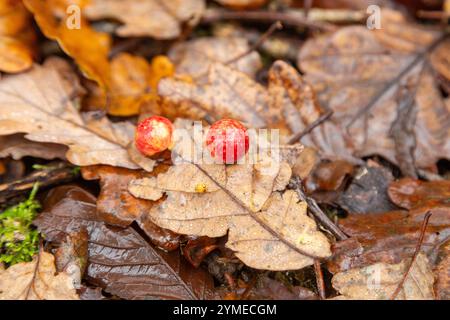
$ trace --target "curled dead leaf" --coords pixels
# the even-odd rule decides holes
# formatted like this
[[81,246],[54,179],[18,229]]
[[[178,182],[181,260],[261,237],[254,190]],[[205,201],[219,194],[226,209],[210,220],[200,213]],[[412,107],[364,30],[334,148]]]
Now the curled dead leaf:
[[32,66],[33,62],[35,35],[31,23],[30,15],[22,3],[22,1],[3,1],[0,10],[0,72],[15,73],[24,71]]
[[56,270],[54,261],[55,259],[53,255],[42,250],[36,258],[30,262],[23,262],[12,266],[5,270],[0,270],[0,300],[77,300],[79,299],[71,279],[66,273],[62,273],[56,274]]
[[93,113],[81,115],[70,99],[70,93],[66,91],[62,77],[51,62],[43,66],[36,65],[29,72],[18,75],[7,76],[0,82],[0,135],[8,135],[18,133],[26,133],[26,139],[38,142],[66,144],[70,148],[66,155],[67,159],[74,164],[81,166],[99,164],[106,164],[134,169],[139,167],[129,159],[126,147],[133,138],[134,126],[129,123],[112,123],[106,118]]
[[86,17],[91,20],[96,20],[108,18],[116,19],[124,24],[116,30],[118,35],[124,37],[135,36],[148,36],[160,39],[170,39],[178,37],[181,33],[181,25],[184,23],[195,25],[203,12],[205,5],[204,0],[174,0],[162,3],[156,0],[139,1],[141,0],[91,0],[85,9]]

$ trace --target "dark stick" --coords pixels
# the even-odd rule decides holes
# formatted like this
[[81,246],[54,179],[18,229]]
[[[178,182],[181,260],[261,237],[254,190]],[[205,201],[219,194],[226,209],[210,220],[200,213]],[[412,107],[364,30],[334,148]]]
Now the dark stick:
[[416,55],[415,59],[410,63],[395,77],[390,81],[376,94],[372,98],[367,105],[366,105],[360,110],[357,113],[350,121],[346,126],[347,130],[362,116],[371,110],[382,97],[396,84],[412,70],[419,63],[424,60],[427,54],[431,52],[450,35],[446,33],[442,35],[423,51]]
[[276,30],[280,30],[284,27],[280,21],[275,21],[270,27],[250,48],[246,51],[231,59],[224,63],[227,64],[225,65],[231,64],[237,61],[246,56],[261,46]]
[[51,164],[45,169],[36,171],[21,179],[10,182],[11,183],[0,184],[0,204],[6,203],[10,199],[29,192],[37,181],[39,184],[40,188],[67,182],[72,180],[77,176],[74,173],[74,167],[62,162],[55,164]]
[[274,23],[272,22],[280,21],[284,24],[294,27],[304,27],[316,29],[324,31],[335,31],[336,27],[332,24],[314,21],[309,20],[302,15],[297,14],[293,14],[289,12],[265,11],[260,10],[252,11],[232,11],[220,9],[207,9],[202,18],[201,22],[205,24],[209,24],[225,20],[231,20],[254,21]]
[[343,231],[339,229],[321,209],[313,198],[308,197],[303,190],[302,185],[301,179],[298,177],[292,177],[290,185],[296,191],[298,196],[301,200],[307,202],[308,208],[317,220],[329,231],[335,236],[337,240],[341,241],[349,238]]
[[428,225],[429,220],[432,214],[429,210],[425,216],[423,221],[419,238],[416,247],[415,251],[408,267],[402,279],[394,292],[391,297],[390,300],[395,300],[398,295],[400,291],[403,287],[406,280],[419,253],[422,246],[425,234],[426,229]]
[[321,267],[320,261],[316,259],[314,259],[314,267],[316,278],[316,282],[319,294],[319,296],[321,300],[325,300],[326,299],[325,286],[323,275]]
[[327,120],[333,115],[333,111],[331,110],[326,113],[322,115],[301,132],[297,133],[290,138],[287,143],[289,144],[293,144],[297,142],[302,138],[311,132],[317,127]]

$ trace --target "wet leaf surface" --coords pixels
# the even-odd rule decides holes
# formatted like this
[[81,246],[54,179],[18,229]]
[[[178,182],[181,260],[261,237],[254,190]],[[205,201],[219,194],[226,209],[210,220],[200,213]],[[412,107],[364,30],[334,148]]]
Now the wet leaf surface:
[[210,275],[200,269],[194,269],[176,252],[169,254],[154,248],[132,228],[119,228],[106,225],[98,215],[95,208],[96,199],[84,190],[77,187],[64,186],[53,190],[48,196],[44,212],[36,219],[35,223],[41,232],[45,234],[48,240],[55,241],[61,238],[64,234],[78,230],[84,226],[89,232],[89,257],[87,273],[87,278],[92,282],[101,286],[109,293],[128,299],[146,299],[150,298],[181,299],[202,299],[213,296],[213,284]]
[[[82,172],[83,178],[89,180],[100,180],[100,186],[101,190],[97,200],[97,209],[99,215],[107,224],[121,226],[127,226],[136,221],[155,245],[170,251],[177,249],[179,244],[179,236],[171,231],[162,229],[149,220],[146,216],[154,204],[152,201],[136,198],[128,192],[128,185],[132,180],[141,178],[151,175],[141,170],[131,170],[106,166],[93,166],[91,167],[83,167]],[[161,166],[159,171],[163,171]]]

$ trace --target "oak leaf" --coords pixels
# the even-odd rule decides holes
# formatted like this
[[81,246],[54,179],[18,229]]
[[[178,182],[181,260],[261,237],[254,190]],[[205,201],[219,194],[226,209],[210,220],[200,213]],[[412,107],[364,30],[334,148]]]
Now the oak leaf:
[[33,63],[35,35],[33,30],[29,13],[23,5],[22,1],[15,0],[11,1],[4,1],[0,6],[0,71],[10,73],[16,73],[21,72],[31,67]]
[[[353,269],[334,275],[332,282],[333,287],[342,294],[336,298],[341,299],[376,300],[388,300],[397,288],[406,272],[411,258],[402,260],[399,264],[391,264],[379,263],[357,269]],[[415,260],[402,288],[396,299],[401,300],[430,300],[434,299],[433,287],[434,279],[432,269],[425,254],[420,253]]]
[[[228,233],[227,247],[235,251],[238,258],[251,267],[260,269],[279,270],[300,269],[313,263],[313,257],[327,258],[330,254],[329,241],[318,229],[314,221],[306,215],[306,202],[300,202],[296,193],[291,190],[281,192],[286,188],[292,173],[291,167],[287,162],[274,160],[269,155],[261,155],[255,164],[248,163],[232,165],[210,164],[195,164],[188,161],[178,162],[165,173],[161,173],[156,177],[130,181],[129,191],[135,196],[156,201],[165,194],[167,198],[149,211],[150,219],[158,225],[178,233],[200,236],[221,237]],[[200,194],[195,186],[199,184],[206,187]],[[178,153],[184,159],[190,158]]]
[[[177,74],[187,74],[194,78],[207,75],[209,67],[215,62],[226,63],[231,60],[244,54],[250,49],[248,42],[245,38],[233,37],[203,37],[174,45],[169,51],[168,56],[175,65]],[[253,78],[255,77],[256,73],[262,66],[260,55],[255,51],[228,65],[229,66],[244,73]]]
[[[122,116],[138,115],[141,106],[153,97],[159,78],[173,74],[173,67],[166,57],[156,57],[150,65],[144,58],[125,53],[118,54],[110,61],[109,55],[111,50],[111,38],[109,34],[97,31],[93,29],[83,15],[80,18],[80,28],[68,28],[66,21],[68,17],[66,13],[67,1],[58,1],[26,0],[25,5],[34,15],[35,19],[45,36],[57,41],[63,51],[73,58],[87,78],[93,80],[99,86],[91,91],[91,96],[87,98],[85,103],[94,103],[88,108],[106,109],[111,115]],[[79,3],[83,14],[86,9],[86,2]]]
[[160,39],[172,39],[180,36],[182,30],[180,26],[184,23],[189,23],[193,25],[198,21],[204,9],[205,5],[204,0],[175,0],[163,2],[155,0],[139,1],[141,0],[91,0],[85,10],[86,17],[91,20],[96,20],[108,18],[116,19],[124,24],[115,31],[120,37],[139,36],[148,36]]
[[57,158],[61,159],[65,159],[65,155],[67,151],[67,147],[59,144],[49,143],[40,143],[28,140],[24,138],[23,134],[12,134],[14,135],[0,136],[0,158],[4,158],[10,156],[14,159],[18,160],[26,156],[30,156],[38,158],[47,159],[53,159]]
[[[200,81],[196,83],[191,83],[173,78],[162,79],[158,87],[158,93],[163,98],[162,103],[164,112],[170,116],[184,116],[194,119],[201,119],[208,115],[211,119],[232,118],[242,121],[249,127],[256,128],[273,128],[280,129],[282,136],[301,132],[315,121],[327,112],[317,104],[314,93],[310,85],[304,81],[298,72],[284,61],[276,61],[269,71],[269,83],[267,88],[256,82],[245,74],[223,64],[215,63],[210,65],[207,82]],[[336,158],[337,155],[352,162],[357,161],[351,154],[352,148],[348,138],[343,131],[334,123],[326,122],[314,130],[308,137],[304,137],[301,142],[306,145],[318,148],[324,157]]]
[[55,259],[53,255],[42,250],[31,262],[23,262],[12,266],[5,270],[0,270],[0,300],[77,300],[79,299],[71,279],[67,274],[63,273],[56,274]]
[[86,276],[89,281],[101,286],[105,291],[125,299],[206,299],[214,297],[213,284],[211,276],[200,268],[196,270],[184,260],[178,251],[168,253],[154,248],[131,227],[123,228],[109,226],[102,221],[96,210],[96,198],[79,187],[64,186],[52,190],[46,199],[44,211],[34,222],[49,241],[57,242],[64,238],[66,234],[86,228],[89,235],[89,255]]
[[52,63],[41,66],[35,65],[32,70],[22,74],[7,76],[0,82],[0,135],[8,135],[21,132],[26,134],[26,139],[38,142],[65,144],[70,148],[65,157],[72,163],[81,166],[97,164],[106,164],[134,169],[139,167],[129,159],[126,148],[132,139],[134,132],[134,126],[127,122],[117,123],[112,123],[104,117],[98,117],[94,114],[80,114],[70,99],[70,94],[64,84],[64,80]]
[[[325,107],[334,111],[332,119],[348,130],[354,147],[353,154],[360,157],[378,154],[401,167],[408,162],[417,167],[422,168],[433,166],[440,158],[448,158],[450,151],[450,111],[445,104],[432,72],[426,66],[424,48],[432,49],[434,44],[442,40],[436,32],[432,32],[407,22],[405,18],[395,12],[387,11],[383,13],[383,30],[374,32],[359,26],[344,27],[333,33],[308,40],[299,52],[298,65],[305,74],[305,79],[311,83],[316,91],[320,103]],[[406,116],[412,123],[401,122],[402,115]],[[406,129],[410,130],[412,134],[395,134]],[[406,114],[401,112],[406,109]]]

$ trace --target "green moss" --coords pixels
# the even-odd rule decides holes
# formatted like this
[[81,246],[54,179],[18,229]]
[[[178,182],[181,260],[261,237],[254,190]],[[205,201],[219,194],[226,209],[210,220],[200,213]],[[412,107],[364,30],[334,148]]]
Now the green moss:
[[38,184],[35,184],[30,194],[28,199],[15,206],[9,208],[0,214],[0,262],[12,265],[21,262],[31,261],[32,257],[38,252],[39,242],[39,234],[37,230],[33,229],[31,225],[41,205],[34,199],[38,189]]

